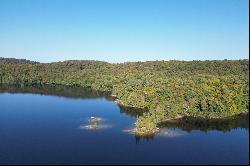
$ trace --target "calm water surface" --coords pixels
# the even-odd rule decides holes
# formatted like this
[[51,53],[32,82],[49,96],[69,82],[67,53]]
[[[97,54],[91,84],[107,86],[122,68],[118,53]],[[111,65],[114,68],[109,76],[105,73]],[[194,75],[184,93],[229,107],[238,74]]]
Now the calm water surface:
[[[125,131],[132,128],[138,114],[136,110],[132,110],[128,108],[122,108],[110,99],[99,93],[87,91],[77,88],[55,87],[38,87],[30,88],[26,87],[22,88],[2,87],[0,90],[0,164],[248,164],[249,160],[249,121],[248,117],[239,118],[231,120],[216,122],[210,122],[187,120],[169,124],[162,124],[162,129],[160,133],[154,137],[144,138],[139,138]],[[107,125],[109,128],[94,130],[89,130],[81,129],[80,126],[89,125],[88,119],[92,116],[105,119],[99,125]]]

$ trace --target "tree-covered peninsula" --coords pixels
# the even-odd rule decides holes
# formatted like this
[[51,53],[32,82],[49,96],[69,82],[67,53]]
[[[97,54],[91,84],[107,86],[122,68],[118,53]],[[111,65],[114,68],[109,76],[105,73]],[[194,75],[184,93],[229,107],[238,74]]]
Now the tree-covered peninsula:
[[77,86],[107,92],[116,97],[116,101],[122,105],[145,109],[149,110],[136,120],[135,131],[136,134],[150,134],[157,132],[159,123],[176,118],[187,117],[200,117],[209,119],[220,118],[224,118],[243,113],[248,112],[249,92],[249,60],[227,60],[205,61],[152,61],[142,62],[110,63],[99,61],[90,61],[74,60],[52,63],[39,63],[25,60],[21,60],[18,64],[18,60],[1,58],[0,61],[0,80],[2,84],[27,85],[27,86],[48,84],[53,85],[64,85]]

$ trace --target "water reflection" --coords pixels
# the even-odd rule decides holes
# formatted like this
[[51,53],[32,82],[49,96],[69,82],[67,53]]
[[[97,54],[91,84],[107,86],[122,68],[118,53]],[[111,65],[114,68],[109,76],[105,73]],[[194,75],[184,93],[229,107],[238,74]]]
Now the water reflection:
[[77,86],[74,87],[62,85],[46,85],[26,86],[10,85],[2,84],[0,87],[0,93],[7,93],[5,92],[12,93],[27,93],[44,95],[55,96],[59,96],[69,98],[91,98],[91,99],[95,98],[106,97],[107,99],[111,99],[110,98],[108,93],[101,92],[99,91],[95,91],[89,88],[75,87]]
[[[177,128],[188,133],[194,130],[198,130],[203,132],[207,132],[213,130],[225,132],[230,131],[233,129],[241,128],[249,130],[249,115],[240,115],[234,117],[221,120],[209,120],[205,119],[185,118],[179,120],[168,122],[163,123],[158,126],[162,129],[158,134],[149,136],[135,136],[136,143],[140,143],[140,140],[144,140],[148,141],[153,140],[155,136],[162,136],[173,137],[181,134],[176,133],[168,129],[173,129]],[[101,91],[95,91],[91,89],[79,87],[74,87],[59,85],[54,85],[32,86],[20,86],[6,85],[4,84],[0,86],[0,93],[6,93],[4,92],[13,93],[29,93],[45,95],[56,96],[60,96],[68,98],[98,98],[103,97],[109,100],[114,100],[114,97],[111,97],[109,93],[99,92]],[[143,114],[146,110],[131,107],[127,107],[120,105],[118,105],[120,109],[120,114],[125,114],[131,117],[137,118]]]
[[199,130],[205,132],[212,131],[210,130],[215,130],[224,132],[228,132],[234,129],[238,128],[249,129],[249,115],[247,114],[243,114],[229,118],[216,120],[217,119],[211,120],[204,119],[190,118],[185,118],[178,120],[170,122],[167,122],[160,124],[160,127],[165,128],[178,128],[183,130],[184,131],[190,132],[193,130]]
[[202,132],[217,131],[224,132],[222,133],[229,132],[235,129],[244,129],[249,130],[249,114],[243,114],[224,119],[217,119],[219,120],[213,119],[214,120],[201,119],[186,117],[178,120],[161,123],[159,126],[161,128],[159,133],[149,136],[135,136],[136,144],[140,144],[138,143],[143,140],[146,141],[151,141],[157,136],[171,137],[182,136],[192,132],[193,131],[197,130]]
[[143,136],[139,136],[135,135],[135,141],[136,145],[139,145],[141,141],[148,141],[146,142],[151,141],[154,139],[154,135],[149,135],[141,137]]
[[[104,97],[108,100],[114,100],[114,97],[110,96],[110,93],[106,92],[96,91],[89,88],[77,87],[78,86],[71,87],[73,86],[57,85],[46,85],[24,86],[12,85],[2,84],[0,87],[0,93],[25,93],[36,94],[53,96],[57,96],[69,98],[73,98],[92,99]],[[146,110],[141,109],[132,107],[127,107],[120,105],[118,105],[120,109],[120,112],[132,117],[138,117],[142,115]]]

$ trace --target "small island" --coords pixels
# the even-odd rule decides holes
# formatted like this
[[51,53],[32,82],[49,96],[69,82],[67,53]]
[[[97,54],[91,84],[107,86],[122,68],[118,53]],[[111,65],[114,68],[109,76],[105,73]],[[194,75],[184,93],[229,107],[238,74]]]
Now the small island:
[[87,121],[91,123],[87,125],[81,125],[80,128],[81,129],[93,130],[102,129],[111,128],[111,125],[106,125],[98,124],[103,121],[103,118],[97,117],[91,117],[88,119],[89,120]]

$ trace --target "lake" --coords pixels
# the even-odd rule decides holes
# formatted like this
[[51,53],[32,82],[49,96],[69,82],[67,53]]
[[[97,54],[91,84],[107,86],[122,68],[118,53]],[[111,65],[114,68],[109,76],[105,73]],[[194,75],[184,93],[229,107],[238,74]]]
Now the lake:
[[[185,119],[175,122],[161,124],[161,132],[155,136],[149,137],[136,137],[128,131],[133,127],[137,117],[141,115],[143,110],[122,107],[116,104],[113,99],[102,93],[84,89],[77,87],[73,88],[61,86],[25,87],[2,86],[0,89],[0,164],[249,164],[249,120],[248,116],[242,116],[228,120],[214,121],[209,121],[189,119]],[[93,130],[83,128],[83,126],[90,124],[89,117],[99,117],[104,119],[96,125],[104,125],[104,128]]]

